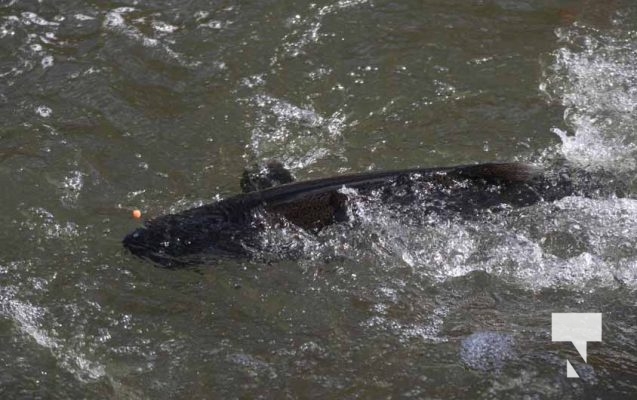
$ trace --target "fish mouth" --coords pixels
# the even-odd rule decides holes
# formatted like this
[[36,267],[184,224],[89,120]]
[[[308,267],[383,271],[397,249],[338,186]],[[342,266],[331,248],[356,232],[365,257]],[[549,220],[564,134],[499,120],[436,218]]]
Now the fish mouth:
[[162,248],[157,241],[153,241],[151,233],[145,228],[139,228],[126,236],[122,241],[123,246],[127,249],[134,255],[138,257],[155,261],[158,259],[165,259],[171,257],[165,253],[164,249]]
[[145,260],[151,261],[153,263],[157,266],[167,268],[174,268],[180,266],[182,263],[176,258],[170,255],[166,254],[159,247],[148,244],[148,231],[144,228],[139,228],[126,236],[122,241],[123,246],[130,251],[133,255]]
[[123,246],[133,253],[133,254],[138,255],[143,252],[149,250],[148,246],[143,243],[143,239],[145,230],[144,228],[139,228],[134,231],[126,236],[122,241]]

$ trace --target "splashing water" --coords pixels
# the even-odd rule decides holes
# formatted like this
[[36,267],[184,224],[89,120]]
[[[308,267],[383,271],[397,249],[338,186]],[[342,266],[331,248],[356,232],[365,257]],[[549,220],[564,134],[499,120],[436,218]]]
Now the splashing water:
[[[562,398],[604,397],[609,390],[632,394],[636,388],[634,292],[637,288],[637,203],[630,198],[569,198],[467,219],[418,215],[418,205],[398,209],[351,192],[350,222],[332,226],[316,234],[286,224],[264,231],[265,257],[291,253],[301,260],[220,261],[196,272],[159,270],[122,252],[120,239],[135,223],[123,209],[134,205],[172,213],[235,193],[237,176],[247,161],[279,158],[301,179],[370,168],[397,168],[526,157],[524,152],[543,151],[551,125],[563,141],[557,152],[579,166],[627,175],[636,170],[635,127],[636,80],[635,31],[630,21],[602,30],[579,24],[559,29],[553,41],[555,5],[525,0],[514,2],[371,2],[367,0],[327,0],[315,3],[275,2],[80,2],[6,2],[0,8],[0,37],[6,50],[0,72],[0,104],[4,121],[0,166],[4,181],[4,249],[0,263],[0,332],[5,339],[0,356],[7,363],[0,375],[4,397],[179,398],[237,397]],[[604,343],[592,350],[591,364],[599,383],[587,386],[560,378],[565,357],[550,346],[545,317],[555,310],[600,307],[608,316]],[[565,115],[564,123],[553,123],[554,113],[537,100],[537,84]],[[535,82],[538,55],[552,50],[540,82]]]
[[293,16],[288,20],[288,24],[293,27],[299,26],[284,37],[282,41],[283,45],[275,54],[271,60],[271,66],[275,66],[283,58],[287,56],[293,58],[303,54],[305,48],[311,44],[319,42],[321,35],[320,31],[323,19],[327,16],[352,7],[360,6],[367,3],[367,0],[340,0],[333,4],[322,6],[317,11],[315,3],[310,5],[311,12],[309,17],[303,18],[298,14]]
[[460,356],[463,362],[470,368],[483,371],[495,370],[496,372],[502,369],[507,362],[515,357],[515,341],[513,337],[509,335],[492,332],[478,332],[468,337],[463,341]]
[[554,131],[562,141],[562,152],[567,159],[575,164],[592,169],[603,169],[619,171],[632,171],[636,169],[637,147],[637,122],[634,117],[637,103],[637,34],[633,31],[618,31],[604,32],[585,26],[577,24],[571,27],[556,30],[558,41],[564,46],[553,52],[553,62],[545,72],[545,77],[539,88],[551,98],[565,107],[564,120],[571,134],[556,127]]
[[257,112],[256,121],[252,123],[252,137],[249,147],[251,151],[258,159],[277,158],[293,169],[299,169],[313,164],[319,159],[339,154],[338,142],[345,124],[345,117],[338,111],[330,116],[322,116],[310,106],[302,107],[268,95],[255,95],[249,102]]
[[[17,326],[22,333],[29,336],[40,346],[50,351],[53,356],[57,359],[64,368],[74,374],[76,378],[83,382],[100,379],[106,374],[104,366],[96,362],[90,360],[77,348],[72,341],[66,341],[55,336],[55,330],[47,327],[44,321],[51,318],[46,308],[33,305],[26,301],[20,300],[18,294],[18,288],[10,287],[5,287],[0,290],[0,316],[10,318]],[[40,278],[35,286],[37,290],[44,291],[48,282]],[[16,265],[10,266],[13,270]]]
[[195,67],[200,65],[200,62],[189,62],[184,55],[176,51],[168,44],[165,36],[173,33],[180,28],[162,21],[152,21],[151,25],[155,33],[155,38],[144,34],[136,25],[141,25],[145,23],[145,18],[139,18],[131,22],[128,21],[137,10],[132,7],[119,7],[107,12],[104,17],[103,24],[104,29],[123,34],[135,41],[139,42],[146,47],[156,47],[162,50],[171,58],[177,61],[182,65],[186,67]]

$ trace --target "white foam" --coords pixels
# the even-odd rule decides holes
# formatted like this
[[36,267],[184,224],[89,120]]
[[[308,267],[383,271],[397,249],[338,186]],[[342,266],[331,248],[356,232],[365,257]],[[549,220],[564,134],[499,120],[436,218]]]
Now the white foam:
[[299,106],[278,98],[260,93],[247,101],[256,111],[255,121],[251,123],[251,141],[249,147],[257,159],[270,158],[278,158],[293,169],[301,168],[329,155],[338,154],[343,150],[336,145],[346,126],[346,118],[342,113],[336,112],[329,116],[324,116],[310,106]]
[[74,15],[74,18],[80,21],[96,20],[95,19],[95,17],[90,16],[79,13]]
[[199,26],[202,27],[213,29],[216,30],[220,30],[224,27],[224,23],[222,21],[216,20],[211,20]]
[[0,289],[0,314],[12,320],[21,331],[33,339],[38,345],[48,349],[55,358],[59,360],[60,364],[79,380],[84,382],[98,379],[106,375],[104,366],[88,359],[79,352],[74,349],[66,342],[57,338],[43,327],[43,321],[47,316],[46,309],[33,305],[26,301],[16,298],[17,289],[9,287]]
[[54,59],[53,56],[48,55],[44,57],[43,56],[41,63],[41,64],[43,68],[44,69],[52,67],[54,63]]
[[46,106],[42,105],[36,108],[36,113],[40,116],[44,118],[47,118],[51,116],[52,114],[52,109]]
[[554,131],[562,140],[562,152],[572,163],[590,169],[606,169],[624,171],[634,171],[637,167],[637,119],[634,114],[637,109],[637,33],[615,31],[605,32],[578,24],[568,28],[561,28],[556,31],[558,41],[564,45],[553,53],[553,62],[544,72],[545,76],[539,87],[554,101],[560,102],[565,108],[564,117],[569,133],[555,127]]
[[104,18],[103,27],[114,32],[120,33],[140,43],[145,47],[158,48],[171,58],[177,61],[182,65],[188,67],[196,67],[200,65],[200,62],[188,62],[184,55],[172,49],[165,41],[165,35],[176,31],[178,27],[159,21],[151,23],[155,32],[161,34],[160,38],[150,37],[146,35],[137,27],[133,24],[143,24],[145,20],[141,19],[134,20],[128,23],[126,19],[126,15],[134,11],[136,8],[128,7],[119,7],[107,12]]
[[[418,222],[413,221],[406,210],[399,207],[389,207],[374,198],[361,198],[352,190],[342,191],[354,206],[347,208],[355,227],[349,227],[345,224],[331,227],[317,236],[296,235],[285,239],[289,242],[298,241],[295,245],[314,260],[321,262],[327,257],[343,257],[358,263],[365,259],[381,270],[392,270],[399,267],[408,267],[414,275],[440,282],[464,276],[475,271],[484,271],[512,284],[526,289],[537,290],[550,287],[566,287],[576,289],[587,287],[637,287],[637,199],[595,199],[568,197],[553,203],[541,203],[526,208],[510,210],[469,220],[447,216],[431,215]],[[273,242],[282,242],[281,238],[275,238]]]
[[71,205],[75,204],[79,196],[84,185],[84,174],[80,171],[71,171],[69,175],[65,177],[62,183],[61,188],[63,193],[61,197],[62,203],[66,205]]
[[320,40],[321,36],[320,31],[323,20],[326,16],[337,13],[342,10],[366,4],[369,0],[341,0],[336,3],[324,6],[315,11],[316,5],[310,3],[311,16],[304,18],[297,14],[288,19],[288,25],[296,28],[282,39],[282,47],[276,50],[274,55],[271,59],[271,65],[275,65],[282,57],[296,57],[304,53],[304,48],[311,44],[316,43]]
[[79,235],[77,225],[73,222],[61,222],[56,219],[55,216],[45,209],[40,207],[32,208],[28,209],[30,218],[21,224],[26,230],[39,232],[42,238],[51,239],[71,239],[76,237]]
[[177,26],[173,25],[160,21],[153,21],[152,25],[155,30],[159,32],[166,33],[172,33],[178,30],[179,29]]
[[108,28],[120,28],[125,26],[125,22],[123,17],[120,13],[113,11],[111,11],[106,14],[104,22],[104,26]]
[[59,26],[59,22],[48,21],[43,18],[32,12],[24,12],[21,14],[23,23],[27,25],[33,24],[41,26]]
[[201,10],[196,12],[192,15],[195,17],[196,21],[200,21],[207,18],[208,17],[210,13],[207,11]]

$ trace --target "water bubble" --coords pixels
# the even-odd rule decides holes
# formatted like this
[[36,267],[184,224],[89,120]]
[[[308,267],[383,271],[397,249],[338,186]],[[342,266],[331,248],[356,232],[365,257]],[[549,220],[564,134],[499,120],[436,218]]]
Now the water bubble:
[[194,13],[194,16],[196,21],[200,21],[208,17],[209,16],[209,12],[207,11],[198,11]]
[[76,19],[79,21],[83,21],[94,20],[95,18],[91,16],[86,15],[78,13],[79,14],[75,14],[74,17]]
[[218,30],[222,29],[223,25],[221,21],[213,20],[212,20],[202,26],[207,27],[213,29]]
[[36,112],[39,115],[44,118],[47,118],[51,116],[52,114],[52,109],[46,106],[42,105],[37,107]]
[[177,26],[171,25],[167,23],[159,21],[155,21],[152,25],[155,30],[164,33],[171,33],[175,32],[178,28]]
[[46,56],[42,59],[41,64],[44,69],[51,67],[54,63],[54,59],[53,56],[49,56]]

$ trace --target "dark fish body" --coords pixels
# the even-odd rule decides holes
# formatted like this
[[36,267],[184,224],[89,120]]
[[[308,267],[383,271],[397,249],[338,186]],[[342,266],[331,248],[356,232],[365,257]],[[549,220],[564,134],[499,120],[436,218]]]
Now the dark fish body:
[[271,221],[285,221],[311,231],[317,231],[331,224],[347,220],[348,197],[340,191],[344,188],[354,189],[361,195],[377,195],[388,204],[406,205],[420,213],[455,213],[469,217],[483,210],[496,209],[503,206],[520,207],[543,201],[551,201],[573,194],[585,194],[594,187],[588,174],[579,171],[565,170],[548,174],[531,165],[516,163],[491,163],[477,165],[440,168],[425,168],[352,174],[284,184],[237,195],[220,201],[174,214],[162,216],[146,222],[144,227],[134,231],[124,239],[122,244],[134,254],[168,267],[175,267],[198,262],[202,254],[215,256],[250,257],[259,246],[259,235]]

